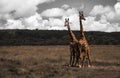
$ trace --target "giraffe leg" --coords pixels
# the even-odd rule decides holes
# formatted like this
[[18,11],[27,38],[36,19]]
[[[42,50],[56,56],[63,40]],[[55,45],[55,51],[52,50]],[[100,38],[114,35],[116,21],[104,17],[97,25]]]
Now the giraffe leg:
[[81,53],[80,57],[80,61],[79,68],[82,68],[83,66],[83,55]]
[[75,50],[74,62],[74,66],[76,66],[77,62],[77,54]]
[[86,57],[84,53],[82,56],[82,65],[83,67],[86,60]]
[[73,66],[75,61],[75,52],[73,51],[75,51],[73,46],[71,47],[70,56],[70,65],[68,66]]
[[81,66],[83,67],[86,60],[86,49],[83,45],[81,48]]
[[82,49],[80,47],[80,52],[79,57],[80,61],[79,68],[82,68],[83,67],[83,63],[82,59],[83,61]]
[[77,45],[75,48],[75,67],[79,61],[79,50]]
[[91,50],[87,50],[87,55],[88,63],[88,67],[91,67],[92,65],[90,57],[90,53],[89,55],[90,51]]
[[76,61],[76,52],[75,47],[73,47],[73,51],[72,54],[73,52],[72,56],[73,54],[72,61],[72,66],[74,66]]
[[70,66],[72,65],[72,55],[70,55],[69,67]]
[[79,65],[79,53],[77,52],[75,57],[76,59],[75,65],[76,67],[78,63]]
[[72,66],[76,65],[75,64],[75,54],[73,57]]
[[72,54],[73,50],[73,49],[70,45],[70,57],[69,66],[72,66],[72,60],[73,52]]

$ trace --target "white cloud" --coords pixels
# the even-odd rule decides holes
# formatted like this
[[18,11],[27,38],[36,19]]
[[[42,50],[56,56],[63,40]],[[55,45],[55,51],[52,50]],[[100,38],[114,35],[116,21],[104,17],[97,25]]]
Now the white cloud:
[[7,19],[7,22],[3,28],[6,29],[24,29],[24,26],[20,20],[9,19],[8,21]]
[[37,13],[34,15],[29,17],[22,20],[23,24],[24,24],[25,28],[30,29],[34,29],[39,28],[42,21],[42,17]]
[[45,17],[59,17],[63,16],[64,12],[64,10],[60,8],[51,8],[53,9],[48,9],[42,12],[41,15]]
[[64,9],[69,9],[71,7],[69,5],[65,4],[60,7]]
[[[90,16],[91,14],[94,18],[94,20],[90,22],[94,22],[92,24],[92,26],[96,26],[95,25],[97,26],[92,28],[96,29],[94,30],[101,31],[111,32],[116,31],[120,31],[120,25],[119,27],[120,23],[119,20],[120,22],[120,2],[118,2],[113,6],[115,7],[108,6],[98,5],[94,6],[90,13]],[[95,19],[98,15],[100,18],[97,22]]]
[[[35,13],[35,15],[29,17],[23,18],[17,19],[19,20],[12,19],[8,19],[6,24],[3,26],[2,25],[2,29],[44,29],[44,24],[43,26],[44,22],[44,21],[43,21],[41,16],[37,13]],[[45,21],[45,22],[46,22],[47,21]]]
[[115,22],[119,23],[120,19],[120,2],[117,2],[114,6],[114,7],[107,6],[99,5],[94,6],[91,12],[90,11],[90,15],[95,16],[100,15],[102,18],[103,16],[106,17],[107,20],[111,22]]
[[8,14],[12,11],[14,11],[14,17],[22,17],[29,16],[33,15],[36,11],[37,9],[37,5],[40,4],[47,2],[53,1],[55,0],[0,0],[0,14]]
[[[54,8],[48,9],[42,12],[41,15],[41,16],[46,17],[57,17],[68,16],[78,13],[77,9],[75,8],[70,8],[69,5],[65,4],[60,8]],[[67,9],[66,10],[66,8],[67,8]]]
[[[67,27],[64,27],[64,20],[65,18],[69,18],[70,20],[70,25],[72,30],[80,30],[79,21],[78,10],[75,8],[70,7],[70,6],[66,4],[59,8],[54,8],[48,9],[44,11],[40,14],[39,14],[36,12],[32,15],[28,17],[23,17],[19,19],[14,19],[12,14],[7,13],[3,14],[1,11],[0,17],[2,21],[7,22],[7,23],[0,27],[0,29],[32,29],[49,30],[67,30]],[[86,21],[83,21],[84,30],[87,31],[102,31],[109,32],[120,31],[120,24],[119,22],[120,18],[118,18],[120,14],[119,12],[120,3],[116,3],[114,6],[114,7],[109,6],[97,5],[94,6],[90,13],[90,14],[91,15],[86,17]],[[96,20],[96,18],[99,14],[100,17],[99,20]],[[47,17],[49,19],[43,19],[43,17]],[[4,20],[7,19],[7,21]],[[13,13],[14,15],[14,10]],[[1,9],[1,5],[0,7]],[[1,21],[0,24],[1,25]]]
[[[36,14],[37,9],[37,5],[40,4],[47,2],[51,2],[56,0],[0,0],[0,21],[3,21],[1,22],[0,23],[0,28],[10,28],[10,29],[14,28],[12,29],[17,28],[25,28],[29,26],[22,27],[24,26],[22,19],[23,21],[25,19],[28,20],[27,18],[30,18],[28,19],[33,18],[29,16],[34,16],[35,12]],[[28,21],[30,21],[30,22],[34,21],[34,22],[30,24],[29,23],[30,27],[32,25],[35,26],[32,24],[36,21],[32,19]],[[20,17],[21,19],[19,19]],[[32,29],[33,27],[31,27]]]
[[90,14],[94,16],[103,14],[108,13],[113,9],[109,6],[104,7],[103,5],[95,5],[91,11]]
[[47,30],[65,30],[66,28],[64,26],[64,20],[56,18],[49,18],[48,23],[49,24],[47,28],[49,29]]
[[53,18],[49,18],[50,25],[53,26],[63,26],[63,21],[61,19]]
[[106,28],[107,24],[108,23],[103,24],[105,23],[100,23],[100,21],[95,21],[95,17],[87,17],[85,22],[84,20],[84,24],[83,22],[85,30],[88,31],[105,31],[107,27]]
[[64,14],[66,16],[75,15],[73,14],[78,14],[78,12],[76,8],[70,8],[67,10],[66,11]]
[[98,21],[96,21],[94,16],[88,16],[90,17],[86,17],[86,21],[83,21],[84,30],[87,31],[98,31],[107,32],[111,32],[120,31],[119,23],[112,23],[108,22],[105,18],[104,20],[104,17],[102,18]]
[[2,29],[33,29],[48,30],[61,30],[65,29],[64,25],[64,21],[61,19],[54,18],[50,18],[47,20],[43,20],[41,16],[39,15],[41,14],[35,13],[35,15],[29,17],[23,18],[17,20],[13,19],[8,19],[6,24],[5,25],[0,27]]
[[116,3],[114,7],[115,9],[116,14],[120,15],[120,2],[119,2],[117,3]]

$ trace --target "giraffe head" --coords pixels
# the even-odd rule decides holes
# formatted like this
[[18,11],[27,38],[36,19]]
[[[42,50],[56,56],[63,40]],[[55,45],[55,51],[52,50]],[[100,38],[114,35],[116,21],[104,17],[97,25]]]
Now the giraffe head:
[[64,26],[69,26],[69,18],[66,19],[65,17],[65,21]]
[[83,11],[80,11],[79,13],[80,17],[82,20],[86,20],[84,16]]

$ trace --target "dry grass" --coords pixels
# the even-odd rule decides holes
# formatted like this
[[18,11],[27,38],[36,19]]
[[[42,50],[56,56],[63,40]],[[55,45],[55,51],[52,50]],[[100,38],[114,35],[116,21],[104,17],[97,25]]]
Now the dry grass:
[[0,46],[0,78],[120,78],[120,46],[108,45],[110,46],[102,45],[99,46],[91,45],[91,60],[92,58],[93,67],[89,68],[81,68],[81,69],[77,67],[69,67],[67,66],[69,62],[69,47],[67,46]]

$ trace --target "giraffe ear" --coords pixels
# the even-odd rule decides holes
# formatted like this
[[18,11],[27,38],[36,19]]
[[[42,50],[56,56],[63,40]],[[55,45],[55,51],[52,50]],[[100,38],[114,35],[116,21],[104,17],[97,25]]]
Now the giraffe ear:
[[81,14],[83,14],[83,11],[81,11]]
[[79,11],[79,15],[81,15],[81,11]]
[[68,20],[69,22],[69,17]]
[[79,14],[83,14],[83,11],[80,11]]

